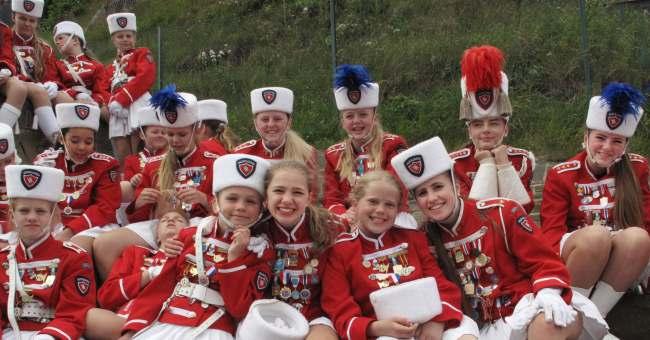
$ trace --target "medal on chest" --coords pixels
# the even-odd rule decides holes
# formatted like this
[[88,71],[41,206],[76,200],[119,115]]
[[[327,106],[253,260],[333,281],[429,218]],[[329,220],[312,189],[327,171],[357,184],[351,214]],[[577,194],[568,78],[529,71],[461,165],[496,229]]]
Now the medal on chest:
[[277,245],[276,248],[276,260],[273,267],[273,280],[271,294],[275,297],[285,301],[301,311],[304,306],[309,303],[312,294],[311,290],[313,285],[319,284],[318,268],[320,264],[318,259],[312,256],[311,251],[312,243],[303,244]]
[[410,275],[415,271],[415,267],[409,264],[408,259],[408,243],[403,243],[397,246],[379,251],[374,253],[363,255],[362,260],[362,266],[371,270],[371,274],[369,274],[368,278],[375,281],[379,288],[384,288],[388,287],[392,284],[398,284],[402,278]]

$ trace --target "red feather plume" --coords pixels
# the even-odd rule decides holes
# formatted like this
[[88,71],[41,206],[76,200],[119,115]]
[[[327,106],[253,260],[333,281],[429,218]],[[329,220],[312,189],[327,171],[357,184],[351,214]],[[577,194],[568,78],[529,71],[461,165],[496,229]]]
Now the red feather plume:
[[466,87],[469,92],[474,92],[480,89],[495,88],[500,87],[502,77],[501,72],[503,67],[504,59],[502,51],[494,46],[486,45],[473,47],[466,50],[463,55],[461,62],[461,75],[466,78]]

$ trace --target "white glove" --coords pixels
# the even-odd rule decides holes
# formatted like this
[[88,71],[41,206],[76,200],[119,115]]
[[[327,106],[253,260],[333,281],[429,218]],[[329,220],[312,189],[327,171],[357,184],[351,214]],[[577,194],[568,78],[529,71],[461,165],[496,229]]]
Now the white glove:
[[4,68],[0,70],[0,81],[4,81],[11,77],[12,73],[9,69],[5,68]]
[[58,92],[58,85],[53,82],[46,82],[42,84],[43,88],[47,91],[49,99],[52,99],[56,97]]
[[146,270],[150,279],[151,280],[152,280],[160,274],[162,270],[163,266],[164,265],[158,265],[156,266],[152,266],[147,268]]
[[108,108],[110,115],[115,116],[118,118],[128,118],[129,112],[126,108],[125,110],[120,103],[116,101],[113,101],[109,103]]
[[38,340],[57,340],[54,337],[48,334],[40,334],[40,333],[36,335],[31,339]]
[[414,216],[407,212],[400,212],[396,217],[394,223],[397,226],[407,229],[417,230],[418,229],[418,225],[417,221],[414,217]]
[[250,240],[247,249],[252,252],[257,254],[258,258],[261,258],[265,249],[270,246],[268,242],[265,238],[261,237],[250,237]]
[[556,326],[565,327],[574,322],[577,315],[577,312],[570,306],[565,303],[561,296],[561,290],[556,288],[543,288],[535,295],[535,303],[537,304],[538,308],[544,311],[546,321],[553,321]]

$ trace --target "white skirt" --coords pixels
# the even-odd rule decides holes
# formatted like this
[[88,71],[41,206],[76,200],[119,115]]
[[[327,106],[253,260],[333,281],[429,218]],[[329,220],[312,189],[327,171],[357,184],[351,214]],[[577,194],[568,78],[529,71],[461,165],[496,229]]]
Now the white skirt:
[[138,124],[136,114],[139,109],[145,107],[149,105],[149,100],[151,96],[149,92],[146,92],[132,103],[129,108],[129,117],[125,118],[119,118],[115,116],[111,115],[109,119],[109,138],[118,137],[122,137],[130,135],[132,131],[137,130]]
[[[479,338],[479,330],[477,325],[472,319],[465,315],[464,314],[459,327],[448,329],[442,333],[442,340],[456,340],[465,335],[471,335]],[[397,340],[399,339],[387,336],[381,336],[376,339],[379,340]]]
[[[13,329],[11,328],[5,328],[2,333],[2,339],[23,340],[29,340],[34,339],[39,332],[37,331],[20,331],[20,339],[14,335]],[[84,340],[83,336],[78,340]]]
[[93,227],[80,232],[73,236],[83,236],[87,237],[96,238],[100,235],[107,232],[114,230],[120,227],[120,225],[113,223],[112,224],[108,224],[100,227]]
[[215,329],[207,329],[201,333],[198,337],[192,337],[192,333],[195,329],[195,327],[182,326],[178,325],[163,323],[156,321],[152,326],[136,334],[132,339],[144,339],[142,340],[155,339],[182,340],[192,339],[195,340],[232,340],[234,339],[232,335],[224,331]]
[[[503,319],[484,325],[480,332],[480,340],[525,340],[527,336],[528,327],[533,320],[538,314],[543,312],[542,308],[537,307],[534,301],[535,298],[533,293],[528,293],[522,297],[515,307],[513,314]],[[583,318],[583,330],[579,340],[601,340],[608,332],[608,325],[602,317],[596,307],[591,301],[580,294],[574,293],[572,298],[571,305],[574,309],[582,314]]]

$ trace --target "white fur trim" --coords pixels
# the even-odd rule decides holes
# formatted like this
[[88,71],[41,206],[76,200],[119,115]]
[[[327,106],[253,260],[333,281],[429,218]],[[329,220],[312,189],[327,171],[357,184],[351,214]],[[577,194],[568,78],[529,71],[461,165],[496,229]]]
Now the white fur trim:
[[398,154],[392,158],[391,163],[400,179],[409,190],[415,189],[416,187],[430,179],[444,172],[452,169],[454,162],[449,156],[447,151],[442,141],[439,137],[434,137],[410,148]]
[[278,111],[292,114],[293,110],[294,95],[293,91],[287,88],[279,87],[266,87],[262,88],[258,88],[250,92],[252,114],[255,114],[266,111]]
[[42,17],[44,6],[44,0],[12,0],[11,8],[13,12],[25,14],[33,17],[40,18]]
[[86,46],[86,41],[83,29],[80,25],[75,22],[71,21],[63,21],[55,24],[53,35],[54,39],[61,34],[68,34],[73,36],[77,36],[81,40],[82,48]]
[[224,101],[213,99],[208,99],[204,100],[198,101],[198,117],[199,121],[210,120],[218,120],[223,122],[228,123],[227,110],[227,105]]
[[[334,90],[334,94],[337,107],[339,111],[354,109],[374,108],[378,106],[379,102],[379,87],[377,83],[371,83],[367,85],[363,85],[359,88],[358,93],[349,94],[349,89],[346,87],[340,87]],[[355,98],[356,103],[352,102],[351,98]],[[357,98],[358,95],[358,102]]]
[[25,165],[9,165],[5,168],[7,196],[10,198],[26,198],[41,199],[52,202],[58,202],[64,185],[64,174],[62,170],[55,168],[39,166]]
[[98,132],[99,126],[100,111],[97,106],[78,103],[62,103],[55,106],[57,122],[60,129],[69,128],[88,128]]
[[623,115],[615,113],[609,119],[622,119],[618,126],[610,124],[608,126],[608,114],[610,111],[610,107],[603,101],[601,96],[596,96],[591,98],[587,115],[586,124],[587,128],[617,134],[628,138],[633,136],[638,124],[642,117],[644,112],[640,106],[639,108],[639,112],[635,118],[632,114]]
[[226,188],[233,186],[241,186],[250,188],[257,191],[260,195],[264,196],[264,179],[270,164],[267,160],[261,158],[253,155],[241,154],[229,154],[218,158],[214,161],[213,168],[213,175],[212,192],[215,194]]
[[137,27],[136,18],[135,14],[131,13],[115,13],[110,15],[106,18],[108,25],[110,35],[111,34],[121,31],[137,31]]

